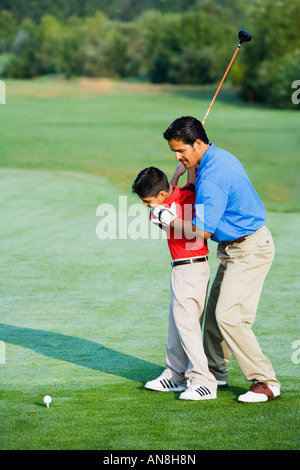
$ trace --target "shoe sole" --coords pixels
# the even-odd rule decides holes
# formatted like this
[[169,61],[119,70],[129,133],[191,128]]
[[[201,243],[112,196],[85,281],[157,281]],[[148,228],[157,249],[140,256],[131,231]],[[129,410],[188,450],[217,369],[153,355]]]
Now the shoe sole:
[[228,388],[228,384],[223,384],[221,385],[217,385],[217,388],[220,389],[224,389]]
[[185,388],[179,388],[181,387],[175,388],[171,388],[173,389],[167,388],[165,389],[157,388],[150,386],[145,386],[147,385],[143,386],[148,390],[163,392],[183,392],[187,389]]
[[280,395],[277,395],[279,396],[268,398],[267,400],[251,401],[250,400],[248,401],[244,400],[246,401],[240,400],[238,397],[238,402],[241,403],[245,404],[252,403],[266,403],[270,401],[274,401],[275,400],[280,399]]
[[218,397],[214,396],[210,396],[212,397],[204,397],[194,398],[190,398],[180,397],[181,400],[188,401],[201,401],[206,400],[215,399]]

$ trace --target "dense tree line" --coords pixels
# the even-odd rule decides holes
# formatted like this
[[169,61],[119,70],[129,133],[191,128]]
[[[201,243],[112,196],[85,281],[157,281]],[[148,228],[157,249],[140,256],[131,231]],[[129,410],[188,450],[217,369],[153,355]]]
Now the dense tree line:
[[178,13],[192,9],[203,8],[209,8],[211,9],[221,7],[223,10],[228,8],[237,14],[243,7],[244,0],[37,0],[0,0],[0,8],[11,12],[16,20],[19,22],[26,18],[30,18],[37,22],[46,14],[50,14],[62,19],[72,16],[84,17],[93,15],[97,11],[101,11],[109,18],[124,21],[129,21],[133,20],[142,13],[150,9],[157,10],[163,13]]
[[131,77],[149,80],[154,83],[197,84],[206,84],[219,81],[235,48],[238,28],[249,29],[254,40],[243,48],[230,73],[230,78],[234,84],[240,86],[242,94],[246,99],[250,96],[278,107],[295,107],[291,101],[291,83],[300,78],[300,43],[299,28],[300,4],[298,0],[217,0],[43,0],[38,1],[0,0],[0,52],[2,56],[2,76],[18,78],[29,78],[47,74],[62,74],[67,77],[78,76],[121,78]]

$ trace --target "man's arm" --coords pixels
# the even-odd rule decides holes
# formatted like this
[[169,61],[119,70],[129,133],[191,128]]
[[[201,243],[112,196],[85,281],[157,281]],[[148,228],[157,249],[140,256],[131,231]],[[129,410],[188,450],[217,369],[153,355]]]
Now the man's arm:
[[174,229],[174,230],[184,234],[186,238],[191,239],[195,237],[197,238],[206,239],[204,240],[209,239],[212,234],[199,229],[199,228],[192,224],[192,222],[190,221],[183,220],[177,217],[177,218],[172,221],[170,225],[170,227]]
[[[157,219],[164,225],[184,234],[187,239],[200,238],[205,241],[210,238],[214,231],[209,232],[202,230],[193,224],[192,220],[184,220],[177,216],[176,209],[175,211],[162,206],[157,206],[155,209]],[[196,197],[195,206],[203,207],[206,202],[207,206],[207,209],[210,216],[208,219],[210,223],[206,226],[210,228],[216,226],[225,210],[227,202],[227,195],[213,183],[207,181],[202,183],[202,192],[206,194],[206,198],[203,198],[197,201],[197,195]],[[203,225],[203,215],[200,210],[198,216],[200,224]],[[179,172],[178,165],[175,174]]]
[[[201,230],[191,223],[193,222],[177,218],[172,222],[171,221],[170,227],[179,232],[184,234],[186,237],[191,239],[195,237],[203,239],[209,239],[212,234]],[[198,164],[188,170],[187,181],[188,184],[195,184],[196,176],[198,170],[199,164]],[[179,164],[175,172],[180,170],[179,166],[181,165],[185,168],[183,164],[179,163]]]

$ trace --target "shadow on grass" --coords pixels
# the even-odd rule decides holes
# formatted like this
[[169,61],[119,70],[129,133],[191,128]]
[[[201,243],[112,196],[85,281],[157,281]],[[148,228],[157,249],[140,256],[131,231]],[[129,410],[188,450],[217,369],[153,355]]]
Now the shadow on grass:
[[163,367],[132,356],[106,347],[98,343],[81,338],[69,336],[53,332],[9,325],[4,324],[0,324],[0,340],[9,343],[33,350],[38,353],[56,359],[64,361],[85,367],[98,371],[126,378],[131,380],[143,382],[162,373]]

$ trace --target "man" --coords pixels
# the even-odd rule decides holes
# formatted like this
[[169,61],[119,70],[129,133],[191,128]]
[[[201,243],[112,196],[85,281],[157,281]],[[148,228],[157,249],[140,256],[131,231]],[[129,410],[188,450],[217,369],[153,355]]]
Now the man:
[[218,259],[220,263],[210,294],[206,311],[204,345],[210,370],[215,376],[219,385],[227,386],[228,371],[226,347],[234,355],[241,370],[246,379],[253,382],[250,390],[237,398],[241,402],[261,402],[280,397],[280,386],[270,362],[263,354],[251,328],[255,318],[259,300],[265,278],[271,266],[275,251],[271,233],[265,226],[266,212],[262,202],[253,187],[242,165],[236,157],[210,143],[201,123],[195,118],[187,116],[175,120],[164,133],[164,137],[180,162],[188,169],[199,164],[196,180],[195,214],[192,222],[185,221],[168,213],[164,207],[160,208],[159,218],[176,230],[184,232],[186,236],[195,235],[206,240],[210,238],[218,244]]

